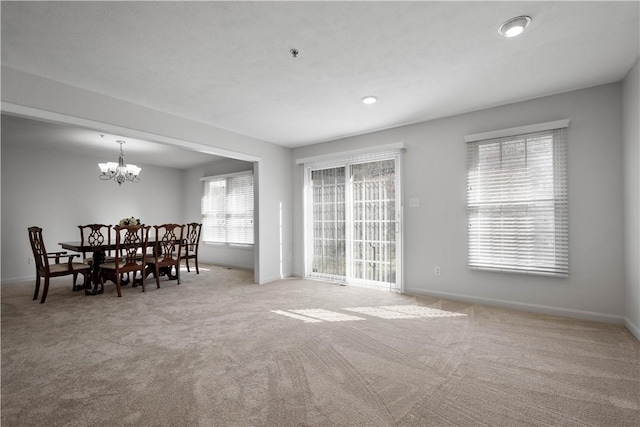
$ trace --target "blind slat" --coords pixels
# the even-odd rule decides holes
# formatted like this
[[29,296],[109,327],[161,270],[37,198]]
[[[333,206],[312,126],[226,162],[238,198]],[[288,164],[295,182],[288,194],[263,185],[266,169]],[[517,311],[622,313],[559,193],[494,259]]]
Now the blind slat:
[[203,242],[249,245],[254,244],[253,205],[254,207],[253,176],[250,172],[217,177],[210,177],[205,180],[201,204],[202,222],[202,238]]
[[530,273],[535,274],[568,275],[568,212],[567,177],[567,148],[566,127],[542,132],[469,142],[467,146],[467,156],[468,264],[471,269]]

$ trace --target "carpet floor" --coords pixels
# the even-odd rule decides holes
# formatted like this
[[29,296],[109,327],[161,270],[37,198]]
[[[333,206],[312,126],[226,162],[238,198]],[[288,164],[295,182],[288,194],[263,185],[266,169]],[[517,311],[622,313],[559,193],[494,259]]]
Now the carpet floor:
[[116,298],[115,285],[107,284],[103,295],[89,296],[71,292],[68,277],[54,281],[45,304],[32,300],[33,282],[1,287],[1,426],[513,426],[640,426],[640,344],[624,327],[425,297],[418,297],[292,278],[263,285],[253,285],[253,272],[206,265],[199,274],[183,272],[181,285],[162,277],[160,290],[151,279],[144,294],[140,288],[123,287],[123,298]]

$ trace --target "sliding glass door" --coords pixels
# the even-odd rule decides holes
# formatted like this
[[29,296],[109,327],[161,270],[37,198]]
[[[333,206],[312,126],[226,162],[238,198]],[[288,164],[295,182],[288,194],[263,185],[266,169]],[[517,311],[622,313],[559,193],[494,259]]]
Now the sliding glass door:
[[318,278],[324,278],[332,280],[343,280],[346,276],[346,241],[345,208],[346,201],[345,196],[345,167],[334,168],[311,171],[312,205],[312,235],[311,239],[312,245],[312,275]]
[[356,285],[400,290],[399,270],[400,260],[400,212],[396,197],[399,192],[398,154],[387,154],[327,164],[307,165],[306,170],[306,269],[306,277],[344,282]]
[[352,211],[353,215],[352,226],[352,277],[360,281],[369,281],[387,283],[396,283],[396,232],[399,226],[397,221],[395,197],[396,192],[395,165],[395,160],[385,160],[361,164],[351,165]]

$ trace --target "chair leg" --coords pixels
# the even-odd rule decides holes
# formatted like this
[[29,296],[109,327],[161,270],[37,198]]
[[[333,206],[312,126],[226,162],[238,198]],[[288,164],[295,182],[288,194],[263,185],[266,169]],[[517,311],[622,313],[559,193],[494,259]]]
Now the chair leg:
[[195,260],[196,273],[199,274],[198,260],[197,256],[194,260]]
[[121,276],[120,274],[116,274],[115,277],[116,278],[115,283],[116,281],[117,296],[120,297],[122,296],[121,291],[121,283],[120,285]]
[[33,298],[33,300],[36,300],[38,297],[39,292],[40,284],[41,279],[39,273],[37,273],[36,276],[35,290]]
[[[146,274],[145,269],[144,267],[141,271],[141,280],[142,292],[145,292],[145,284]],[[135,271],[134,273],[134,281],[135,279]]]
[[186,268],[189,273],[190,271],[189,262],[189,258],[186,258],[185,261]]
[[159,265],[157,262],[154,266],[155,270],[154,269],[154,274],[156,281],[157,287],[159,290],[160,286],[160,278],[159,280],[160,274],[159,269],[160,269]]
[[83,284],[81,289],[87,290],[86,289],[89,282],[90,274],[92,273],[86,272],[84,273],[83,274]]
[[96,294],[100,294],[104,293],[104,287],[105,277],[102,271],[100,271],[99,280],[100,287],[96,290]]
[[49,280],[49,276],[45,277],[45,281],[43,291],[42,298],[40,302],[42,304],[45,302],[48,292],[50,278]]
[[76,291],[78,290],[77,285],[76,287],[78,274],[76,271],[74,274],[73,272],[73,278],[72,291]]
[[177,284],[180,285],[180,265],[178,264],[176,264],[176,270]]

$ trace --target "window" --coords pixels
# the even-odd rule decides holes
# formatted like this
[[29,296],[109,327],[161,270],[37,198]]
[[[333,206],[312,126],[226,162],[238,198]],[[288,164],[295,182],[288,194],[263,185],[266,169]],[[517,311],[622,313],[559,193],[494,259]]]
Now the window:
[[202,178],[204,182],[204,188],[201,206],[202,220],[202,242],[244,245],[254,245],[254,210],[253,177],[252,172],[241,172],[234,174]]
[[[468,229],[468,266],[472,269],[491,270],[564,276],[568,274],[568,210],[567,187],[567,120],[522,128],[531,132],[503,136],[501,132],[467,137],[468,186],[467,191]],[[513,129],[503,133],[513,133]]]

